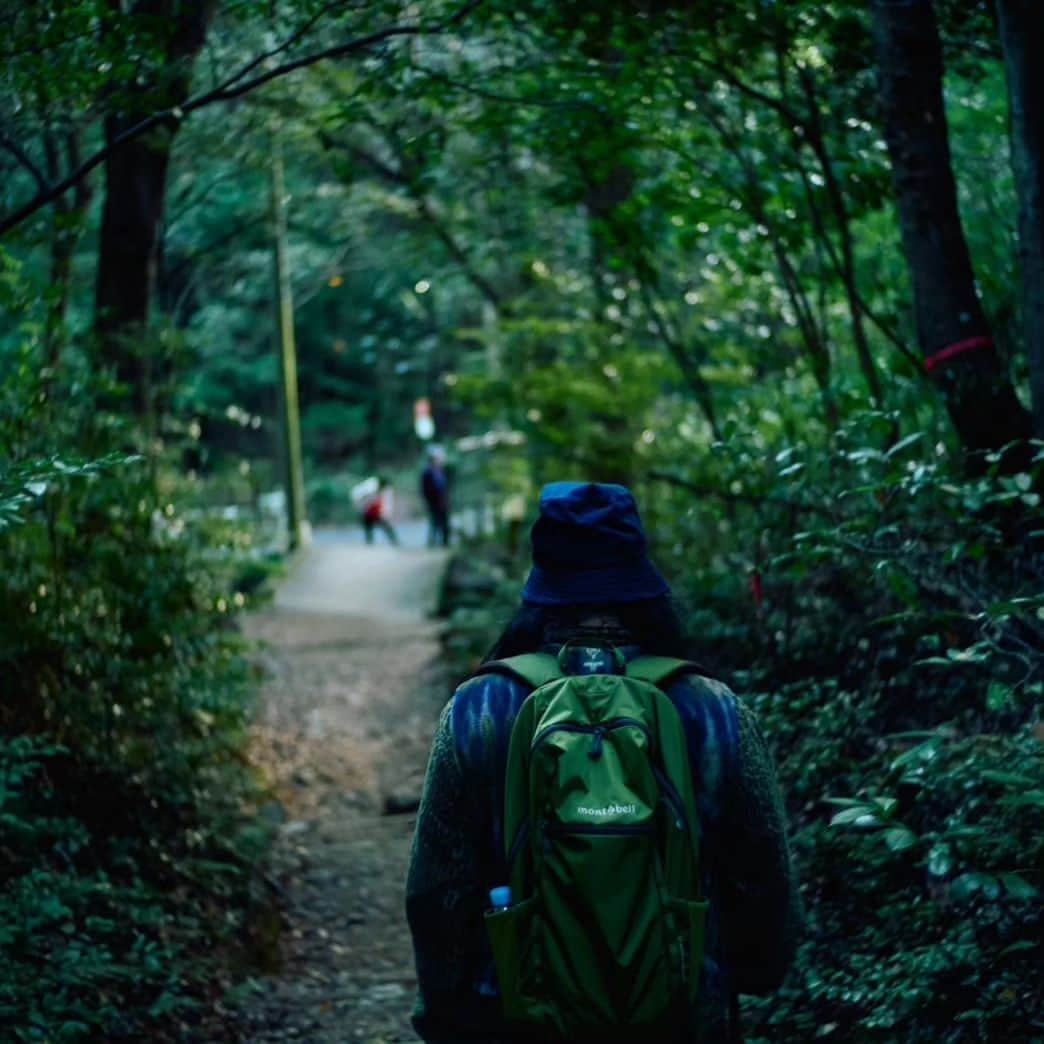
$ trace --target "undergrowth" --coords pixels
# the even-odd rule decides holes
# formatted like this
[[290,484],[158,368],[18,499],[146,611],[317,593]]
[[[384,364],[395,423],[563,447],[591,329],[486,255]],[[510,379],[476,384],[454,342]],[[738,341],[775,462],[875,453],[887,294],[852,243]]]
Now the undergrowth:
[[249,533],[192,508],[192,484],[177,476],[176,432],[148,436],[97,407],[97,388],[80,373],[66,381],[33,369],[28,351],[23,365],[9,368],[0,389],[0,563],[0,676],[4,677],[0,719],[0,1038],[18,1042],[127,1041],[197,1039],[194,1028],[221,987],[220,965],[236,945],[245,905],[260,886],[254,869],[268,840],[254,813],[259,794],[241,753],[254,680],[234,618],[258,586],[259,560],[250,558]]

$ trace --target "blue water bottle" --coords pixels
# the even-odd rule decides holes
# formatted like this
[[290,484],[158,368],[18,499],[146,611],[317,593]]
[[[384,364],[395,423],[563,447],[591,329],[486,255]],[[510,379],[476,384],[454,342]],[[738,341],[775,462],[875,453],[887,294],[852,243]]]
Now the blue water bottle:
[[491,906],[491,912],[496,913],[502,912],[506,910],[511,906],[512,894],[510,886],[502,885],[490,889],[489,894],[489,898]]

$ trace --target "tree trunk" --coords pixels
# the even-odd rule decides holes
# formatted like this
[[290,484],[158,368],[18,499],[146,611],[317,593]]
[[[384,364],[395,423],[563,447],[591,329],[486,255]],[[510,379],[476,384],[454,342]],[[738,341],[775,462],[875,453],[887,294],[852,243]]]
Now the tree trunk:
[[998,0],[1000,35],[1005,59],[1010,105],[1012,162],[1019,204],[1019,250],[1022,293],[1024,344],[1029,364],[1034,429],[1037,437],[1044,438],[1044,4],[1039,0]]
[[305,501],[302,456],[297,364],[294,328],[293,299],[287,248],[286,206],[286,191],[281,141],[274,125],[271,134],[270,200],[273,240],[273,279],[275,294],[275,314],[278,346],[280,403],[285,492],[289,551],[297,550],[305,541]]
[[[112,151],[105,163],[105,198],[100,229],[95,322],[100,362],[114,367],[117,379],[133,389],[133,407],[140,416],[148,415],[151,401],[151,357],[143,337],[155,280],[171,150],[179,122],[173,116],[154,131],[130,140]],[[140,0],[129,15],[148,24],[164,19],[172,26],[162,68],[152,70],[159,90],[148,91],[148,104],[140,108],[133,106],[109,115],[104,123],[107,143],[158,109],[174,108],[188,96],[193,62],[203,45],[210,7],[210,0]]]
[[1009,377],[990,341],[990,330],[976,290],[971,262],[959,217],[942,90],[943,60],[937,25],[930,0],[875,0],[872,9],[877,54],[879,89],[905,255],[912,282],[919,344],[927,364],[943,395],[949,413],[973,468],[981,467],[983,453],[1031,436],[1030,416],[1017,399]]
[[[96,327],[101,358],[114,367],[116,379],[134,389],[134,409],[143,415],[148,409],[151,393],[149,352],[143,338],[156,271],[160,224],[162,220],[170,149],[174,132],[172,128],[163,134],[131,140],[113,152],[105,164],[106,194],[101,224],[96,299]],[[137,121],[137,117],[110,117],[106,122],[106,138],[110,140]]]
[[[84,228],[85,221],[92,197],[90,182],[86,178],[77,185],[71,199],[67,193],[54,202],[49,281],[51,297],[44,331],[45,361],[48,368],[54,371],[59,367],[65,338],[65,325],[73,258]],[[49,179],[52,183],[58,180],[63,165],[58,133],[49,129],[44,136],[44,148]],[[72,168],[79,164],[79,129],[67,131],[64,138],[67,165]]]

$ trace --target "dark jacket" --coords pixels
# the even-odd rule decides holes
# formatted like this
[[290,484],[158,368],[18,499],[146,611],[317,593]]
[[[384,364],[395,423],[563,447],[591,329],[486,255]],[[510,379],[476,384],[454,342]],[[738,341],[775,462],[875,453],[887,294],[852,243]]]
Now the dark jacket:
[[[435,733],[414,840],[407,886],[407,913],[413,939],[419,987],[413,1025],[427,1042],[537,1040],[538,1036],[511,1037],[503,1025],[483,919],[488,888],[505,880],[502,831],[504,775],[511,725],[529,689],[513,677],[488,673],[462,683],[444,710]],[[752,712],[725,685],[697,674],[686,674],[668,684],[667,691],[685,726],[700,815],[700,850],[710,913],[698,1032],[705,1043],[730,1040],[730,999],[735,992],[761,993],[777,987],[792,957],[797,919],[797,895],[791,869],[783,807],[771,759]],[[624,649],[629,658],[641,653],[633,646]]]
[[422,496],[431,511],[442,511],[446,509],[448,504],[448,478],[444,469],[440,466],[429,464],[422,472],[420,485]]

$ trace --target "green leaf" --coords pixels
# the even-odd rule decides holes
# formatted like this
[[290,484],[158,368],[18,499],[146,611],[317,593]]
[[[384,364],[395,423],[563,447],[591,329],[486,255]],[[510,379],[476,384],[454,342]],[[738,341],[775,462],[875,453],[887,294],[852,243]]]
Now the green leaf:
[[906,449],[913,445],[924,437],[924,433],[920,432],[915,432],[903,438],[888,450],[885,456],[889,459],[898,455]]
[[1000,951],[1000,956],[1005,956],[1014,953],[1038,949],[1040,943],[1027,939],[1022,939],[1011,944]]
[[999,898],[1003,891],[1001,883],[996,876],[980,872],[968,872],[958,876],[951,884],[951,895],[958,900],[969,899],[978,892],[990,899]]
[[947,877],[952,870],[954,863],[952,849],[948,844],[941,843],[933,846],[929,853],[927,861],[927,870],[930,875],[937,877]]
[[1025,775],[1018,773],[1009,772],[993,769],[983,769],[980,777],[990,782],[1003,784],[1014,787],[1027,787],[1031,785],[1032,781]]
[[928,740],[900,754],[891,761],[890,769],[894,772],[918,763],[924,763],[932,760],[937,756],[940,738],[933,734]]
[[917,835],[911,830],[904,826],[890,827],[884,834],[885,842],[888,848],[893,851],[903,851],[913,846],[917,843],[918,839]]
[[1002,800],[1005,805],[1018,807],[1027,806],[1044,809],[1044,790],[1034,789],[1021,794],[1008,795]]
[[884,822],[880,817],[874,807],[869,805],[845,809],[835,815],[830,822],[831,826],[851,825],[862,828],[871,828],[883,826]]
[[1008,895],[1015,899],[1026,900],[1035,899],[1039,894],[1038,889],[1032,884],[1016,873],[1003,873],[999,876]]
[[892,797],[886,798],[874,798],[874,806],[877,812],[884,818],[891,818],[896,810],[898,803],[897,799]]
[[1014,691],[1008,686],[1002,683],[995,681],[991,681],[988,686],[986,697],[986,705],[989,710],[993,712],[1001,711],[1010,705]]

